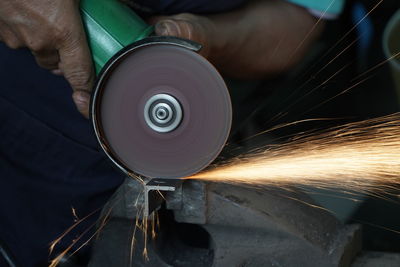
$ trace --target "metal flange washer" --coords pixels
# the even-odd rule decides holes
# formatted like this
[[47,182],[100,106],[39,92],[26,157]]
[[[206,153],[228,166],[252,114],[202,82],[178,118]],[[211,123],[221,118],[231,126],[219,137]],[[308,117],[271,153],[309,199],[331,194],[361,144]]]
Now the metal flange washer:
[[183,118],[183,114],[181,106],[176,98],[168,94],[161,93],[153,96],[146,102],[144,109],[144,114],[145,120],[148,126],[153,130],[160,133],[165,133],[170,132],[176,129],[179,125]]
[[122,50],[109,61],[100,74],[96,84],[91,103],[91,118],[98,139],[104,151],[113,162],[126,173],[133,173],[149,178],[179,178],[192,175],[209,165],[218,155],[224,146],[230,131],[232,115],[230,97],[223,79],[212,65],[195,51],[199,49],[198,45],[178,38],[150,37],[135,43]]

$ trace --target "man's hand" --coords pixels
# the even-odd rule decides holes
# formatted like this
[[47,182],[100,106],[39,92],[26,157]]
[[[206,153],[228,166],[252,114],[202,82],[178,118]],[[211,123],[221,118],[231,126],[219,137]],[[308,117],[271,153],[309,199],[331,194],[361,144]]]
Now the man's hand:
[[63,74],[73,88],[73,99],[79,111],[87,117],[90,94],[94,77],[91,55],[88,47],[84,30],[82,24],[79,9],[79,0],[0,0],[0,41],[4,42],[11,48],[15,49],[23,47],[29,48],[35,57],[38,64],[42,67],[51,70],[54,74]]
[[287,71],[301,60],[322,31],[324,22],[319,21],[303,8],[282,0],[253,0],[248,2],[242,7],[228,12],[209,15],[177,14],[179,15],[153,17],[148,21],[155,26],[156,34],[163,36],[175,36],[192,40],[202,44],[204,48],[199,52],[215,65],[221,73],[231,77],[249,79],[258,78],[264,78]]

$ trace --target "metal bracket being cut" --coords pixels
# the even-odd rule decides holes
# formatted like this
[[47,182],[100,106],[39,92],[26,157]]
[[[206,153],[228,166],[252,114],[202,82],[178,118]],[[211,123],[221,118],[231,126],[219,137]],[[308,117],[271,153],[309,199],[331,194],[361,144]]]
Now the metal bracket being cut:
[[165,199],[164,192],[174,192],[177,188],[181,186],[183,180],[179,179],[168,179],[156,178],[150,180],[145,184],[144,193],[145,199],[144,216],[146,217],[150,215],[155,210],[159,208],[162,203]]

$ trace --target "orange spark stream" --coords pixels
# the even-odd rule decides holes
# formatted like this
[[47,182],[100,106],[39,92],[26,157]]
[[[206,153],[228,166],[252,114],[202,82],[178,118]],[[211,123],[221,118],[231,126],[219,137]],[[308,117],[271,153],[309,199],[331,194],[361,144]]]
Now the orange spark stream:
[[380,192],[386,192],[400,185],[400,112],[388,116],[345,125],[317,134],[309,134],[305,136],[295,138],[284,144],[265,147],[250,154],[241,156],[229,162],[212,167],[187,179],[196,179],[240,184],[257,185],[298,185],[315,186],[321,188],[336,188],[363,193]]

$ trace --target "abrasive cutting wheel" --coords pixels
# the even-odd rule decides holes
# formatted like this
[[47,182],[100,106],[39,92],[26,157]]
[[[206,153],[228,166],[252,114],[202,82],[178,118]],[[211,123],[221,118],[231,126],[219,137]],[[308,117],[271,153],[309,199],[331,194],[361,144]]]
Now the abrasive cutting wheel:
[[111,59],[101,73],[96,85],[91,104],[91,114],[97,137],[104,151],[117,166],[127,173],[132,172],[148,178],[178,178],[192,175],[206,167],[218,156],[228,137],[231,124],[231,104],[229,94],[223,79],[211,64],[196,52],[182,45],[179,39],[166,42],[155,39],[147,38],[126,48]]

